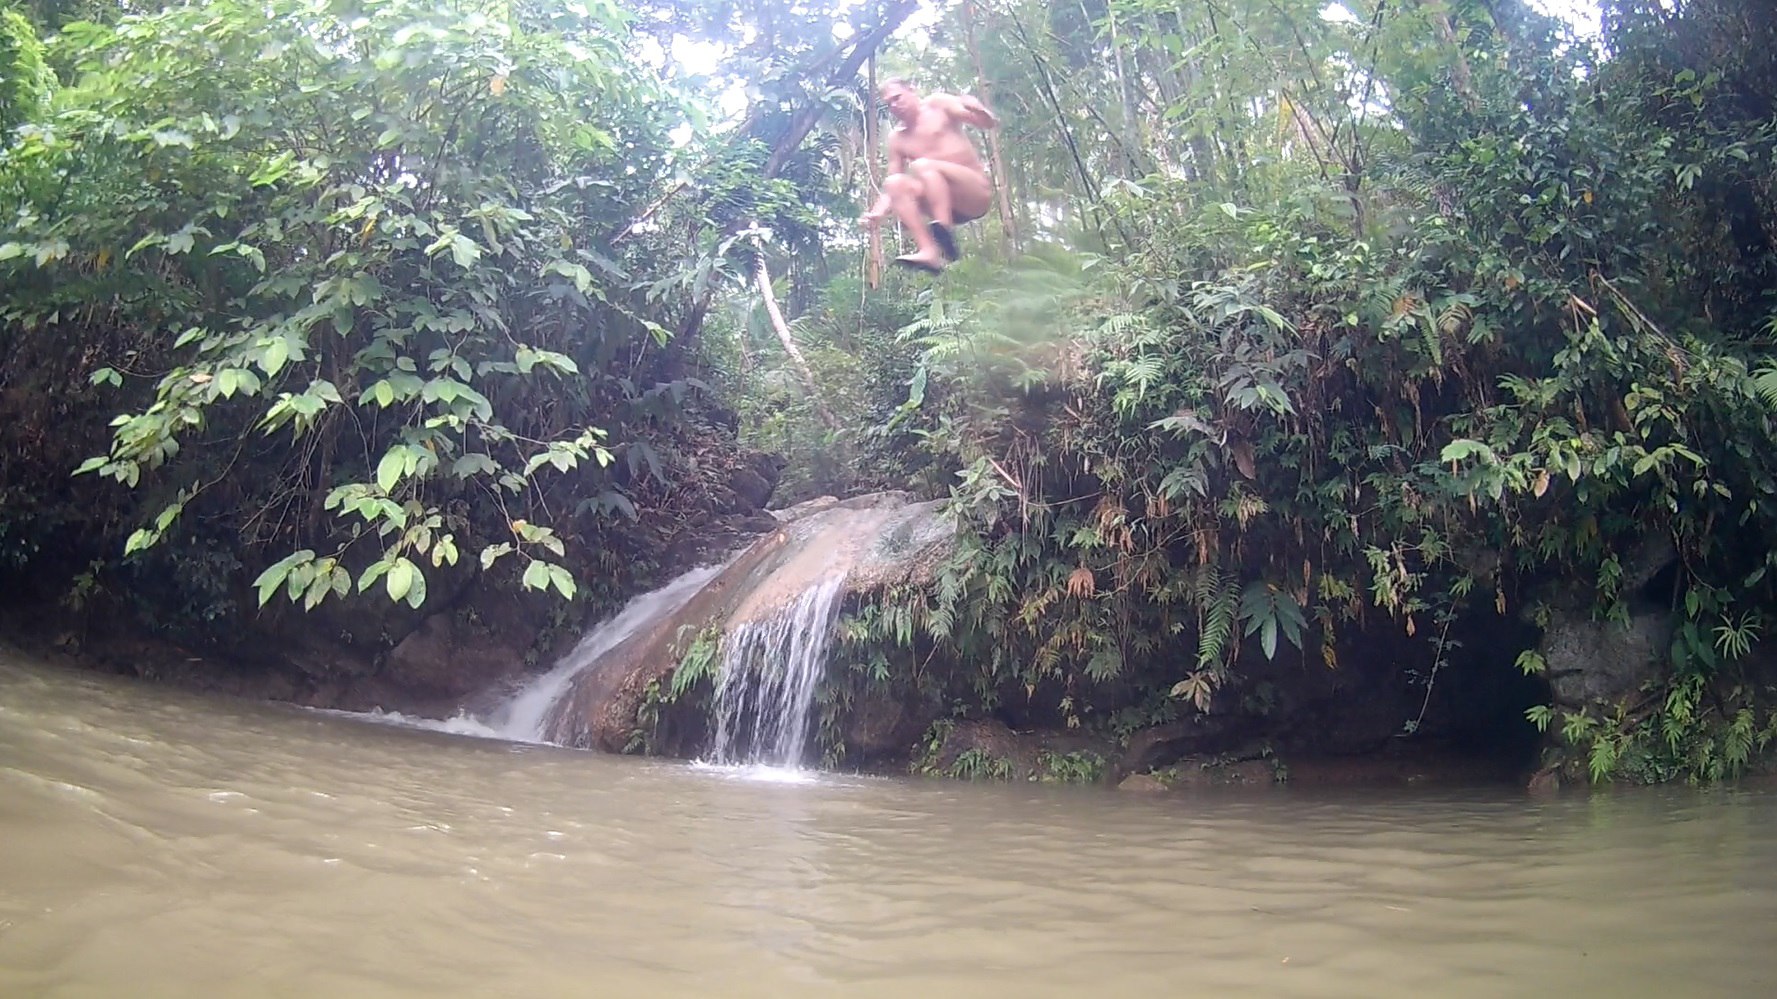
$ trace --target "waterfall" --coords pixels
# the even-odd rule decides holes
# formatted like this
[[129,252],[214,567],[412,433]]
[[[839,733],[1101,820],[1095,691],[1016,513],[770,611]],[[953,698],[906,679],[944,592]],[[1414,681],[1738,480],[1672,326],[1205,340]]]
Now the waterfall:
[[497,737],[526,742],[548,742],[548,718],[557,705],[568,693],[578,674],[634,634],[681,608],[724,568],[720,565],[696,568],[679,576],[659,589],[640,595],[629,602],[619,613],[594,627],[549,671],[528,684],[487,718],[487,725]]
[[723,639],[723,653],[714,695],[711,761],[720,764],[763,764],[785,767],[801,766],[809,742],[813,698],[824,668],[835,620],[845,592],[845,576],[841,573],[818,579],[787,605],[760,619],[730,625]]
[[[484,722],[496,737],[613,752],[648,751],[680,756],[700,751],[709,763],[795,768],[810,762],[817,720],[813,706],[841,604],[848,593],[873,592],[928,571],[954,538],[954,527],[935,502],[916,503],[899,494],[877,494],[840,501],[818,501],[780,514],[779,525],[718,565],[697,569],[631,602],[619,614],[596,627],[546,673],[473,722]],[[674,677],[692,642],[712,628],[722,634],[706,729],[689,718],[690,701],[665,714]]]

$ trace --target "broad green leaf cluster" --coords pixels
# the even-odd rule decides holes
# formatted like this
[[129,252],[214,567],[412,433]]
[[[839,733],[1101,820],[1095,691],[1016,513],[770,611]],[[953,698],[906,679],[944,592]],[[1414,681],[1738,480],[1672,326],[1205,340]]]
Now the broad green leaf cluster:
[[[868,410],[872,453],[949,493],[966,541],[931,591],[898,594],[857,619],[858,640],[915,650],[907,671],[947,648],[957,671],[927,694],[969,715],[1042,701],[1072,726],[1248,711],[1260,696],[1258,660],[1300,655],[1304,668],[1347,670],[1343,657],[1403,634],[1417,651],[1411,678],[1432,705],[1440,672],[1475,661],[1475,637],[1515,619],[1669,617],[1674,639],[1662,679],[1620,704],[1555,703],[1532,710],[1529,722],[1555,731],[1593,778],[1733,777],[1777,736],[1770,676],[1757,647],[1771,610],[1777,462],[1771,455],[1777,358],[1771,171],[1777,146],[1771,28],[1731,3],[1607,3],[1603,40],[1579,39],[1522,3],[1347,4],[1348,19],[1306,3],[1179,6],[1119,0],[1096,8],[964,5],[946,37],[974,37],[974,51],[935,44],[910,61],[916,75],[999,94],[1018,253],[1009,260],[970,260],[915,294],[893,276],[883,299],[918,305],[895,335],[914,354]],[[826,303],[802,329],[836,342],[885,319],[872,298],[862,308]],[[1664,538],[1678,558],[1654,583],[1627,583],[1635,553]],[[1535,647],[1498,650],[1528,673],[1545,668]],[[1002,221],[991,216],[976,227],[985,255]],[[1414,735],[1427,714],[1416,698],[1401,730]]]
[[111,444],[76,469],[158,497],[158,512],[128,540],[127,553],[148,549],[179,530],[182,517],[224,518],[253,541],[286,550],[254,582],[261,603],[280,593],[306,604],[375,588],[416,608],[427,599],[427,575],[469,556],[485,569],[506,556],[520,561],[522,585],[573,597],[577,586],[553,521],[577,499],[550,495],[564,481],[611,491],[612,430],[668,332],[638,307],[632,263],[612,256],[611,238],[658,190],[679,105],[635,55],[628,15],[608,3],[542,8],[515,4],[221,0],[100,23],[70,22],[51,41],[55,61],[75,68],[65,87],[0,150],[0,191],[13,210],[0,223],[0,313],[7,339],[80,342],[81,375],[116,392]]

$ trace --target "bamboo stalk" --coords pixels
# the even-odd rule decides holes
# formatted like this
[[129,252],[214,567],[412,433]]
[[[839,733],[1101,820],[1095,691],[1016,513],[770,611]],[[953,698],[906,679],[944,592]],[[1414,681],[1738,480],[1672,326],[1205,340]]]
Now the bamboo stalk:
[[[1001,255],[1008,260],[1017,247],[1017,229],[1012,210],[1010,196],[1011,177],[1004,167],[998,129],[986,131],[990,165],[995,185],[1001,225]],[[986,76],[977,40],[975,3],[964,1],[963,10],[966,43],[977,77],[976,89],[981,100],[990,108],[995,106],[991,83]]]

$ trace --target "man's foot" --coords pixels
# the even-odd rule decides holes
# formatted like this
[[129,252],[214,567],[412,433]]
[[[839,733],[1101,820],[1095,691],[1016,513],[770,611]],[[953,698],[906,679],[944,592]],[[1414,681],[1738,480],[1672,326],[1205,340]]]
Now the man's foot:
[[937,254],[914,253],[894,257],[894,263],[935,275],[941,272],[944,265],[941,257]]
[[947,260],[953,262],[959,259],[960,253],[951,228],[933,220],[930,224],[930,230],[939,247]]

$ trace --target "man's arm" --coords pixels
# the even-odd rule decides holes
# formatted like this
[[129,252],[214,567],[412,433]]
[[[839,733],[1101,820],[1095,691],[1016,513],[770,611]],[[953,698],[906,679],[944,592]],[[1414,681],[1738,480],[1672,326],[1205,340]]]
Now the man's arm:
[[944,94],[942,98],[944,108],[951,117],[962,123],[971,125],[983,129],[993,129],[999,127],[999,119],[978,99],[969,95],[954,95]]
[[[891,207],[891,200],[885,191],[879,197],[870,210],[863,215],[862,220],[867,224],[876,224],[886,217]],[[905,171],[904,157],[893,140],[891,139],[888,158],[888,166],[885,178]]]

